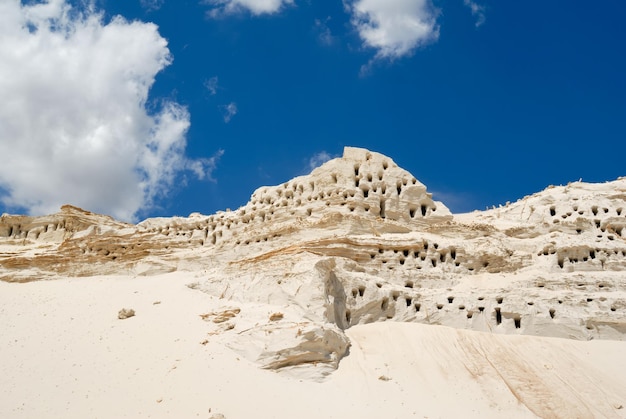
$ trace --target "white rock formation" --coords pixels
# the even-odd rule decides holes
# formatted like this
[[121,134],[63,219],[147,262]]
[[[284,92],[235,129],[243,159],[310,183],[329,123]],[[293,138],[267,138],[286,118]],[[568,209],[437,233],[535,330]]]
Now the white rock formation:
[[625,340],[626,308],[624,273],[626,269],[626,177],[603,184],[574,183],[560,187],[552,187],[505,207],[453,216],[443,204],[432,199],[425,186],[387,157],[367,150],[347,147],[342,158],[331,160],[311,173],[278,186],[258,188],[247,204],[237,210],[208,215],[148,219],[136,225],[125,224],[66,205],[59,214],[44,217],[4,216],[0,219],[0,279],[10,282],[25,282],[62,276],[125,275],[154,275],[183,270],[196,278],[188,285],[222,300],[224,312],[240,306],[264,307],[266,318],[243,309],[222,322],[206,322],[212,333],[225,335],[230,347],[266,368],[290,370],[306,368],[308,376],[322,377],[348,352],[349,340],[344,332],[352,326],[381,321],[415,322],[503,334],[523,334],[588,340],[597,339]]

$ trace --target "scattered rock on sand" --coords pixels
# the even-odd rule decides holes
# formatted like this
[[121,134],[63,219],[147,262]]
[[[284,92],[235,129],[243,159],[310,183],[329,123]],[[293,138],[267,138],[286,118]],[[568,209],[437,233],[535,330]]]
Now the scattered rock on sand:
[[279,312],[275,312],[277,313],[272,313],[269,318],[270,321],[277,321],[283,319],[284,316],[283,313]]
[[118,319],[126,319],[135,316],[135,312],[133,309],[129,309],[123,308],[118,312]]
[[210,320],[214,323],[222,323],[227,321],[235,317],[242,311],[238,308],[233,308],[231,309],[227,309],[220,312],[212,312],[199,315],[204,320]]

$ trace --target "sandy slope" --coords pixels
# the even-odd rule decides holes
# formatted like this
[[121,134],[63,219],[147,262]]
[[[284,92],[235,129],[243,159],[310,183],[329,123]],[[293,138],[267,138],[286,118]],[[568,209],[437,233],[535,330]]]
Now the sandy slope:
[[[275,186],[259,187],[241,209],[208,215],[149,219],[133,226],[68,205],[56,214],[40,217],[1,215],[0,223],[0,418],[222,418],[419,418],[493,417],[626,418],[626,285],[626,177],[603,184],[574,183],[551,188],[499,208],[454,216],[413,176],[382,154],[346,147],[343,157],[331,160],[309,174]],[[117,319],[121,308],[136,310],[134,318]]]
[[[626,342],[606,341],[586,342],[525,336],[505,336],[410,323],[387,322],[355,326],[346,331],[352,343],[349,355],[341,361],[339,369],[323,383],[297,379],[259,368],[222,344],[233,330],[211,335],[211,326],[199,316],[224,305],[223,301],[185,286],[195,279],[189,274],[175,273],[152,277],[97,277],[16,284],[0,283],[0,418],[165,418],[210,417],[219,412],[227,418],[333,418],[564,417],[626,417]],[[116,314],[123,307],[135,309],[137,316],[120,321]],[[267,309],[243,304],[241,313]],[[265,318],[268,313],[251,313],[251,317]]]

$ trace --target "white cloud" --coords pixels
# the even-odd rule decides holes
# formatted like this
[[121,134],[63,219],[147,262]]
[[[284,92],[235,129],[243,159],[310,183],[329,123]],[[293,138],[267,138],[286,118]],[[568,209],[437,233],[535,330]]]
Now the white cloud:
[[185,107],[163,100],[152,114],[146,110],[149,90],[156,74],[171,62],[166,40],[160,36],[155,25],[138,22],[129,22],[118,16],[105,25],[101,15],[90,9],[80,13],[61,0],[49,0],[45,3],[22,3],[17,0],[2,0],[0,4],[0,157],[0,201],[9,208],[25,210],[32,214],[53,213],[67,202],[90,210],[106,213],[123,220],[134,220],[139,210],[149,208],[156,198],[166,194],[181,171],[190,170],[201,178],[210,178],[217,154],[213,159],[192,161],[185,157],[186,133],[190,125],[190,117]]
[[418,47],[437,40],[439,35],[439,30],[436,22],[437,12],[432,6],[430,0],[344,0],[344,6],[351,15],[351,22],[357,31],[365,46],[376,49],[376,59],[394,59],[411,54]]
[[449,210],[455,214],[458,214],[471,211],[477,208],[478,199],[470,194],[465,192],[459,192],[448,190],[433,190],[429,189],[430,194],[431,193],[434,200],[442,202]]
[[142,7],[148,11],[153,11],[157,10],[161,8],[164,2],[164,0],[140,0],[140,3]]
[[211,95],[215,95],[217,92],[219,86],[218,85],[218,78],[219,77],[215,76],[205,81],[204,85],[210,93]]
[[325,163],[334,158],[334,157],[329,154],[329,153],[325,151],[322,151],[315,154],[309,159],[308,163],[308,167],[309,171],[311,171]]
[[186,162],[186,169],[193,172],[197,177],[198,179],[203,180],[215,181],[216,180],[212,177],[212,173],[215,169],[219,160],[224,153],[224,150],[219,149],[213,156],[209,158],[204,158],[191,160],[187,159]]
[[327,45],[332,45],[335,41],[335,37],[333,36],[331,31],[327,24],[332,18],[328,17],[325,20],[315,19],[314,24],[314,28],[317,33],[320,43]]
[[485,10],[485,6],[480,5],[476,2],[472,0],[464,0],[465,6],[469,7],[473,16],[476,18],[475,26],[478,27],[482,25],[486,21]]
[[235,102],[232,102],[227,105],[223,105],[219,107],[222,109],[223,114],[223,118],[225,123],[229,123],[234,116],[238,113],[238,109],[237,106]]
[[254,15],[270,14],[278,12],[286,5],[290,5],[293,4],[293,0],[204,0],[202,3],[210,6],[211,8],[208,13],[209,16],[214,18],[229,14],[235,14],[247,11]]

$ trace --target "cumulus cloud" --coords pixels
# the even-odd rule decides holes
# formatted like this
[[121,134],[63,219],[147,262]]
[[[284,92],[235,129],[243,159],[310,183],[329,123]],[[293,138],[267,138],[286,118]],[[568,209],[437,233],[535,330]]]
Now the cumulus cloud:
[[220,108],[222,109],[224,122],[229,123],[234,116],[238,113],[238,109],[236,103],[232,102],[227,105],[222,105]]
[[78,11],[62,0],[23,4],[17,0],[0,1],[0,157],[0,200],[6,207],[35,214],[56,212],[62,204],[69,203],[94,211],[106,213],[123,220],[134,220],[140,210],[149,208],[156,198],[166,194],[181,171],[190,170],[200,178],[209,178],[219,154],[207,160],[191,160],[185,157],[186,133],[191,123],[187,109],[169,100],[151,104],[148,112],[148,93],[156,74],[171,62],[166,40],[160,36],[155,24],[129,22],[118,16],[105,24],[102,16],[91,9]]
[[334,157],[329,154],[329,153],[325,151],[321,151],[311,156],[308,162],[308,167],[309,171],[311,171],[325,163],[334,158]]
[[365,46],[377,50],[376,59],[394,59],[411,54],[418,47],[437,40],[439,35],[439,30],[436,22],[437,12],[433,7],[430,0],[344,0],[344,6],[351,15],[351,23],[357,31]]
[[469,7],[473,16],[476,18],[475,27],[479,27],[484,23],[486,19],[485,12],[485,6],[481,5],[476,2],[472,0],[464,0],[465,6]]
[[270,14],[278,12],[286,5],[290,5],[293,4],[293,0],[204,0],[202,3],[211,7],[207,14],[211,17],[215,18],[230,14],[235,14],[247,11],[254,15]]

